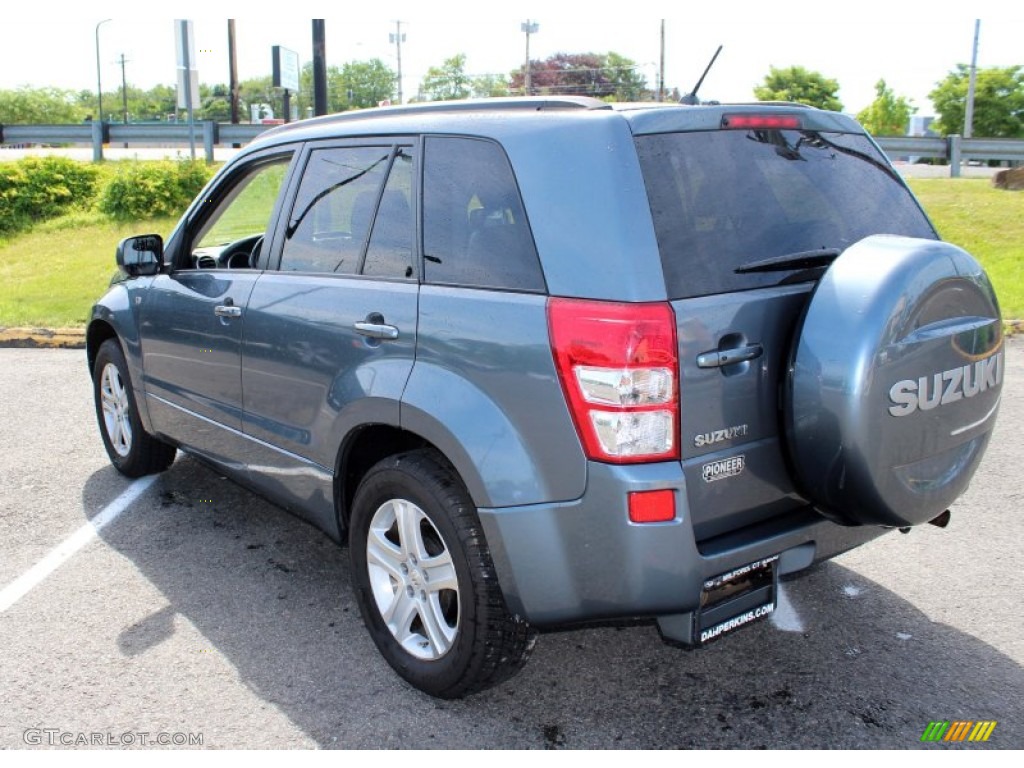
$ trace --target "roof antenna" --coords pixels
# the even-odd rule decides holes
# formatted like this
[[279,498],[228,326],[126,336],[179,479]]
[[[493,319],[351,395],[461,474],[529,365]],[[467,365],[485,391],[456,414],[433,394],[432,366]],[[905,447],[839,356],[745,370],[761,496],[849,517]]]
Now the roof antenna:
[[721,44],[718,48],[701,76],[692,90],[681,98],[679,103],[683,105],[699,105],[700,101],[696,95],[701,86],[706,76],[715,62],[723,47]]

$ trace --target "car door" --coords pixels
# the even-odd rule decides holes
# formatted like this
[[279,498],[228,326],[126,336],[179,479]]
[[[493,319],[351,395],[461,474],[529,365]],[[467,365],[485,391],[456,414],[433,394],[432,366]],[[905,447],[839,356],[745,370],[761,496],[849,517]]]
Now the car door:
[[412,367],[415,354],[418,288],[415,245],[415,187],[417,152],[414,141],[390,139],[308,147],[304,157],[302,177],[272,248],[279,268],[266,272],[254,287],[248,303],[242,352],[243,430],[250,438],[248,459],[255,484],[328,526],[333,517],[331,484],[339,447],[346,432],[365,422],[398,425],[400,397]]
[[140,331],[146,392],[154,429],[217,461],[229,461],[238,454],[242,404],[240,352],[246,302],[261,272],[259,258],[279,201],[293,150],[262,154],[225,177],[206,196],[172,238],[167,251],[170,269],[156,276],[149,291],[140,297]]

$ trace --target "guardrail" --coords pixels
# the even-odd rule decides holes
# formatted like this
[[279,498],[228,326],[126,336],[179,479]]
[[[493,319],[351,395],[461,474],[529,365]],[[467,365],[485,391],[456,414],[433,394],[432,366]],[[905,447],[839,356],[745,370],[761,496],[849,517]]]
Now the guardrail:
[[114,124],[97,122],[60,125],[0,125],[0,144],[66,144],[89,145],[93,146],[93,160],[103,160],[103,148],[106,143],[123,143],[127,145],[146,146],[174,144],[201,146],[207,162],[213,162],[213,148],[219,145],[247,144],[259,134],[275,126],[260,124],[221,124],[210,121],[196,121],[192,128],[186,123]]
[[944,138],[936,137],[875,137],[876,141],[889,158],[916,157],[940,159],[949,162],[951,177],[959,177],[962,163],[969,161],[986,161],[991,160],[1024,163],[1024,140],[1011,139],[964,138],[958,135],[952,135]]
[[[76,144],[93,146],[93,160],[102,160],[104,143],[115,142],[141,146],[163,144],[202,145],[207,162],[213,162],[213,148],[217,146],[245,144],[273,126],[261,124],[224,124],[207,121],[194,122],[193,132],[187,123],[115,124],[97,122],[65,125],[0,125],[0,144]],[[966,138],[953,135],[948,137],[874,137],[882,150],[892,159],[907,157],[940,159],[949,162],[951,176],[958,178],[962,162],[974,160],[983,161],[993,160],[1024,163],[1024,140],[1010,139]]]

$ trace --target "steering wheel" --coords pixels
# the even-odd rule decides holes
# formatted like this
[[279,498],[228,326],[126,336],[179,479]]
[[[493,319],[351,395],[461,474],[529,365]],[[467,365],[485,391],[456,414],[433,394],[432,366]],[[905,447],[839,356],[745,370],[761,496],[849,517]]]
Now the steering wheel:
[[255,269],[257,268],[261,251],[265,238],[262,234],[256,240],[249,254],[248,265],[250,269]]
[[217,257],[217,267],[223,269],[241,269],[250,268],[252,263],[252,253],[259,253],[259,248],[263,240],[263,235],[251,235],[233,242],[223,249]]

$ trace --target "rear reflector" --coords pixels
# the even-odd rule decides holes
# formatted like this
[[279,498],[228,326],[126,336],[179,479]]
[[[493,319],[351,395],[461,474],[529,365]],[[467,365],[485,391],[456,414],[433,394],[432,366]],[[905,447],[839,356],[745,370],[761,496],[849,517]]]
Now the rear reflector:
[[668,522],[675,518],[675,493],[671,490],[659,490],[655,491],[628,492],[629,520],[634,523]]
[[560,381],[586,456],[593,460],[615,463],[634,463],[678,459],[676,435],[679,420],[678,359],[674,314],[668,303],[638,304],[552,298],[548,304],[549,335]]
[[743,115],[723,115],[721,127],[725,129],[798,129],[803,126],[800,117],[792,115],[769,115],[745,114]]

